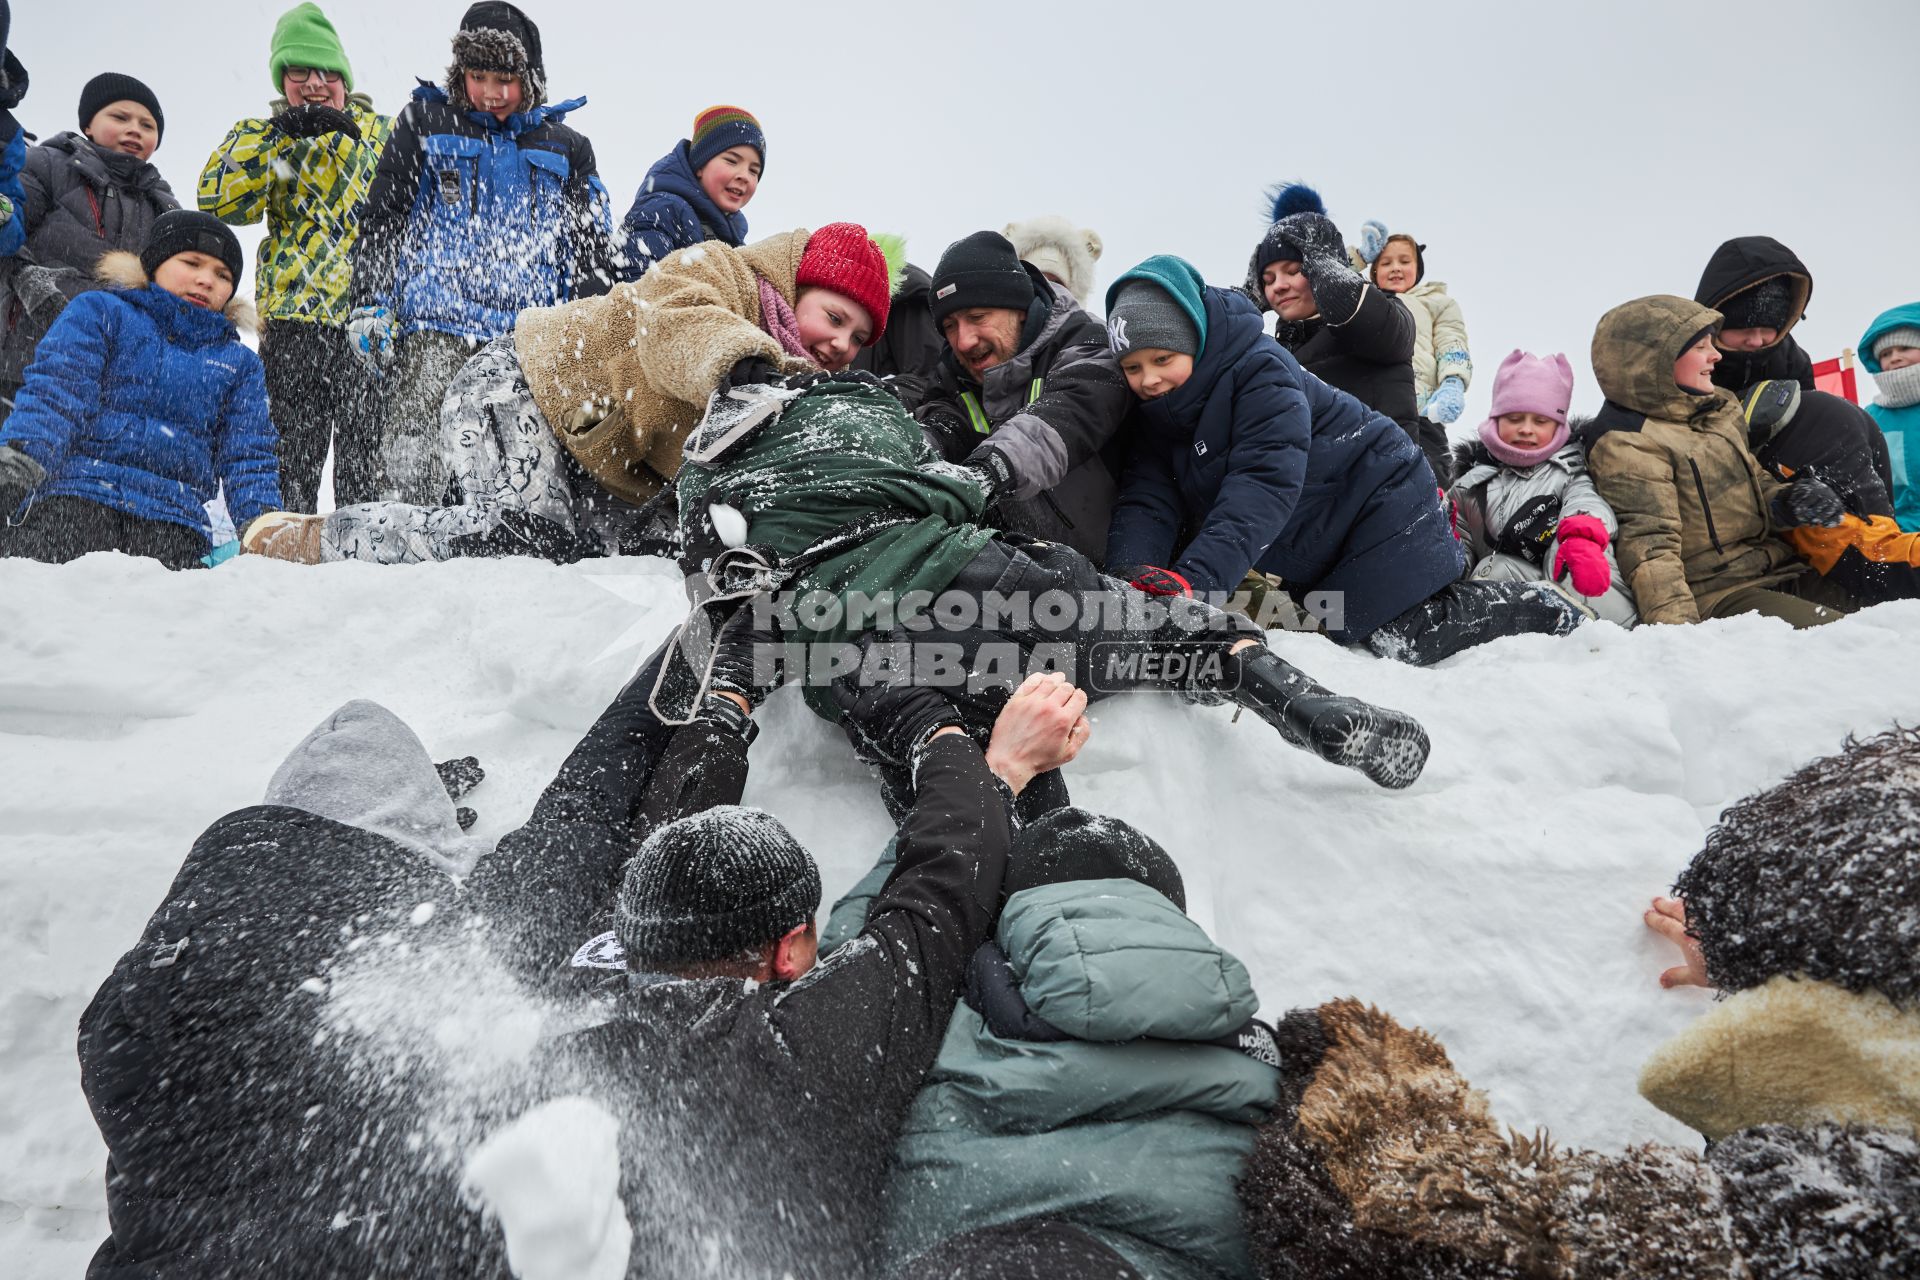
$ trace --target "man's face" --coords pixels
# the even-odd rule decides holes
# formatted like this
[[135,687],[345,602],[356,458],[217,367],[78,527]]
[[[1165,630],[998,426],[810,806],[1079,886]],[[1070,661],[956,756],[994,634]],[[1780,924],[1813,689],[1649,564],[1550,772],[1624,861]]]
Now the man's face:
[[1724,350],[1736,352],[1750,352],[1762,350],[1777,343],[1781,336],[1779,330],[1766,327],[1752,327],[1737,329],[1723,329],[1717,336],[1717,343]]
[[966,308],[949,314],[941,320],[941,330],[948,345],[961,365],[976,379],[989,369],[1010,359],[1019,352],[1019,337],[1026,317],[1022,311],[1010,308]]

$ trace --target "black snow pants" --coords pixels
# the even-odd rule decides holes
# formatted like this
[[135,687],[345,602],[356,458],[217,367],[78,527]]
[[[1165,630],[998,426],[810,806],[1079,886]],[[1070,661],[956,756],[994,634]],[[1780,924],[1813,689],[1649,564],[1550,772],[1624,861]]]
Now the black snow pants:
[[1418,666],[1430,665],[1466,649],[1505,636],[1539,633],[1558,636],[1570,633],[1587,616],[1551,584],[1484,580],[1465,580],[1449,584],[1424,601],[1382,625],[1366,638],[1366,646],[1379,656]]
[[279,432],[280,479],[284,510],[312,514],[318,510],[319,487],[330,446],[334,453],[334,503],[340,507],[375,500],[382,490],[380,406],[373,380],[351,349],[349,337],[342,327],[277,319],[266,324],[259,347],[275,424]]
[[168,521],[144,519],[80,497],[60,495],[34,500],[16,523],[0,525],[0,557],[17,557],[62,564],[94,551],[111,551],[156,559],[170,569],[196,568],[211,549],[206,536],[196,530]]

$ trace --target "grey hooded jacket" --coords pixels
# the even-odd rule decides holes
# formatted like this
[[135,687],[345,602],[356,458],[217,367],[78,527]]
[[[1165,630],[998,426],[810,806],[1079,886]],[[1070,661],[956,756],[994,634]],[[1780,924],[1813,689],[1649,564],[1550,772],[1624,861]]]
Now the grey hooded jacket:
[[[1562,519],[1579,514],[1594,517],[1605,525],[1610,541],[1618,531],[1616,516],[1589,479],[1584,447],[1572,441],[1544,461],[1526,470],[1502,464],[1477,443],[1455,451],[1455,468],[1459,475],[1448,494],[1457,505],[1459,530],[1474,564],[1495,553],[1516,556],[1541,567],[1543,579],[1549,573],[1559,542],[1553,531]],[[1610,542],[1606,552],[1617,583],[1620,577]]]
[[40,266],[62,270],[62,288],[70,297],[96,286],[92,276],[99,259],[111,250],[141,251],[150,227],[160,214],[178,208],[179,202],[154,165],[131,156],[103,151],[80,133],[64,132],[29,150],[22,177],[26,203],[26,251]]

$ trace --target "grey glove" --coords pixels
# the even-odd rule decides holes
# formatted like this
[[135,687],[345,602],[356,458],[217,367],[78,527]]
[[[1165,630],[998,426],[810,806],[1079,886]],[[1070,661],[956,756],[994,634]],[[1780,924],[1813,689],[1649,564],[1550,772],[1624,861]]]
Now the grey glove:
[[48,478],[45,469],[30,456],[11,446],[0,446],[0,519],[10,516]]

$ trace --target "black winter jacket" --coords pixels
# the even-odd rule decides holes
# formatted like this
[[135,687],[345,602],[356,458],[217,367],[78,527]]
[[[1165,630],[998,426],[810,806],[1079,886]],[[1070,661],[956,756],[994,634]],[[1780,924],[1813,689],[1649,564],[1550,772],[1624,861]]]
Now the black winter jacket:
[[1768,379],[1793,379],[1809,392],[1815,388],[1811,359],[1789,334],[1802,317],[1811,295],[1812,283],[1810,272],[1795,254],[1778,241],[1766,236],[1750,236],[1724,241],[1709,260],[1694,295],[1694,301],[1717,310],[1733,296],[1777,276],[1785,276],[1795,292],[1791,318],[1774,345],[1756,352],[1722,352],[1722,360],[1711,375],[1714,384],[1737,393],[1757,382]]
[[1442,487],[1449,475],[1449,452],[1444,428],[1422,419],[1417,406],[1412,362],[1416,335],[1415,321],[1403,300],[1367,284],[1355,316],[1344,325],[1334,325],[1317,318],[1303,321],[1277,321],[1274,336],[1307,372],[1398,423],[1421,448],[1435,474],[1437,487]]
[[154,220],[180,204],[155,165],[124,154],[103,151],[82,134],[66,131],[28,150],[23,182],[26,199],[27,253],[42,267],[69,269],[61,273],[62,289],[71,297],[97,286],[92,274],[102,255],[118,248],[138,253]]
[[892,295],[886,331],[879,342],[857,353],[851,368],[901,380],[904,393],[920,397],[938,372],[946,349],[944,339],[932,319],[930,307],[931,277],[922,269],[910,263],[905,266],[900,289]]
[[[1007,799],[973,740],[955,734],[932,742],[918,766],[916,803],[897,837],[898,866],[870,909],[864,930],[797,982],[759,985],[735,979],[687,980],[636,974],[613,1019],[560,1044],[553,1067],[556,1090],[592,1093],[622,1120],[622,1193],[635,1231],[631,1274],[835,1277],[865,1275],[878,1227],[885,1176],[906,1111],[937,1054],[973,951],[990,936],[997,914],[1011,829]],[[717,1238],[722,1256],[716,1265],[708,1251]]]
[[1891,494],[1891,465],[1886,439],[1869,414],[1842,398],[1818,391],[1802,391],[1799,408],[1785,425],[1767,435],[1750,427],[1749,444],[1756,458],[1777,477],[1784,480],[1810,473],[1835,489],[1852,513],[1862,516],[1894,516]]
[[[952,462],[963,462],[982,450],[996,450],[1007,462],[1015,484],[989,509],[988,520],[997,528],[1075,547],[1097,566],[1105,564],[1105,546],[1134,400],[1109,346],[1104,326],[1081,308],[1069,292],[1024,263],[1036,287],[1017,356],[975,380],[947,352],[923,397],[907,400],[937,453]],[[975,426],[964,397],[971,395],[990,429],[984,433]]]

